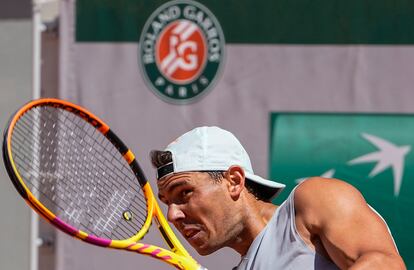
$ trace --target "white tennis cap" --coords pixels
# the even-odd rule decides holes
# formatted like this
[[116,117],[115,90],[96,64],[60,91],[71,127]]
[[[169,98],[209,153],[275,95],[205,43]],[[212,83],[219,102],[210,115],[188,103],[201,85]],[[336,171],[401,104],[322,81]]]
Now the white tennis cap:
[[233,165],[239,165],[244,169],[246,178],[254,183],[259,189],[263,189],[263,192],[269,200],[275,198],[283,189],[285,185],[274,181],[268,180],[254,174],[249,156],[237,138],[232,133],[217,127],[207,127],[206,126],[196,128],[184,134],[168,145],[165,151],[171,151],[173,162],[158,168],[157,173],[157,178],[159,179],[172,173],[192,171],[214,171],[218,170],[224,171]]

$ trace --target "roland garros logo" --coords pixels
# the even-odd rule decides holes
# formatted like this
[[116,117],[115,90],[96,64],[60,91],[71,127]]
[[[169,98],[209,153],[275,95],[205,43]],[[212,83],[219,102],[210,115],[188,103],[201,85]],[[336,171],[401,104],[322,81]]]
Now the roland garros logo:
[[166,3],[160,7],[150,16],[143,29],[140,40],[140,59],[143,75],[150,88],[159,96],[167,101],[175,103],[186,103],[192,101],[205,94],[214,84],[220,72],[223,60],[224,48],[224,38],[221,28],[216,19],[206,7],[194,1],[179,0]]

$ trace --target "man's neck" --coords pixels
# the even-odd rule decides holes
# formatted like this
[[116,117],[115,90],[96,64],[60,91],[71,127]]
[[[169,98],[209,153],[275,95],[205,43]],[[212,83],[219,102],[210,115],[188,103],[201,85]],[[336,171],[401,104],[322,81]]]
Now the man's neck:
[[265,227],[272,217],[276,210],[277,206],[270,203],[254,199],[247,204],[245,206],[244,212],[245,214],[242,221],[243,223],[243,229],[235,241],[229,246],[233,249],[237,251],[240,255],[244,256],[247,252],[254,240],[260,233]]

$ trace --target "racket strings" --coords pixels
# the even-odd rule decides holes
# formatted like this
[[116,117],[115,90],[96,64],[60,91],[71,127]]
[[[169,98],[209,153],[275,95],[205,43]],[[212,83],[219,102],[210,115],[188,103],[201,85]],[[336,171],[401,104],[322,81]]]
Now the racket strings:
[[[134,235],[141,229],[147,217],[146,200],[134,174],[117,149],[98,131],[90,124],[75,114],[62,109],[51,107],[36,107],[24,114],[18,121],[13,129],[12,144],[12,156],[18,170],[29,189],[38,200],[65,222],[89,234],[104,238],[117,239],[125,239]],[[132,218],[125,219],[125,214]]]
[[[71,214],[70,212],[68,213],[67,214],[73,217],[74,215],[73,211]],[[75,170],[75,175],[77,173]],[[76,153],[76,149],[75,147],[75,151]],[[81,187],[83,188],[82,185]],[[76,132],[75,134],[77,134]],[[72,135],[73,135],[73,134],[72,133]],[[72,202],[72,204],[73,204],[73,203]]]

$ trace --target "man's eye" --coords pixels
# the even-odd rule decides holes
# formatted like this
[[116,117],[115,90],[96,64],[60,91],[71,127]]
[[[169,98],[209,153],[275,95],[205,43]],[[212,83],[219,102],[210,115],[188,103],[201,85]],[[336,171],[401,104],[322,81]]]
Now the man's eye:
[[181,191],[181,193],[182,197],[186,197],[192,193],[192,190],[185,190]]

